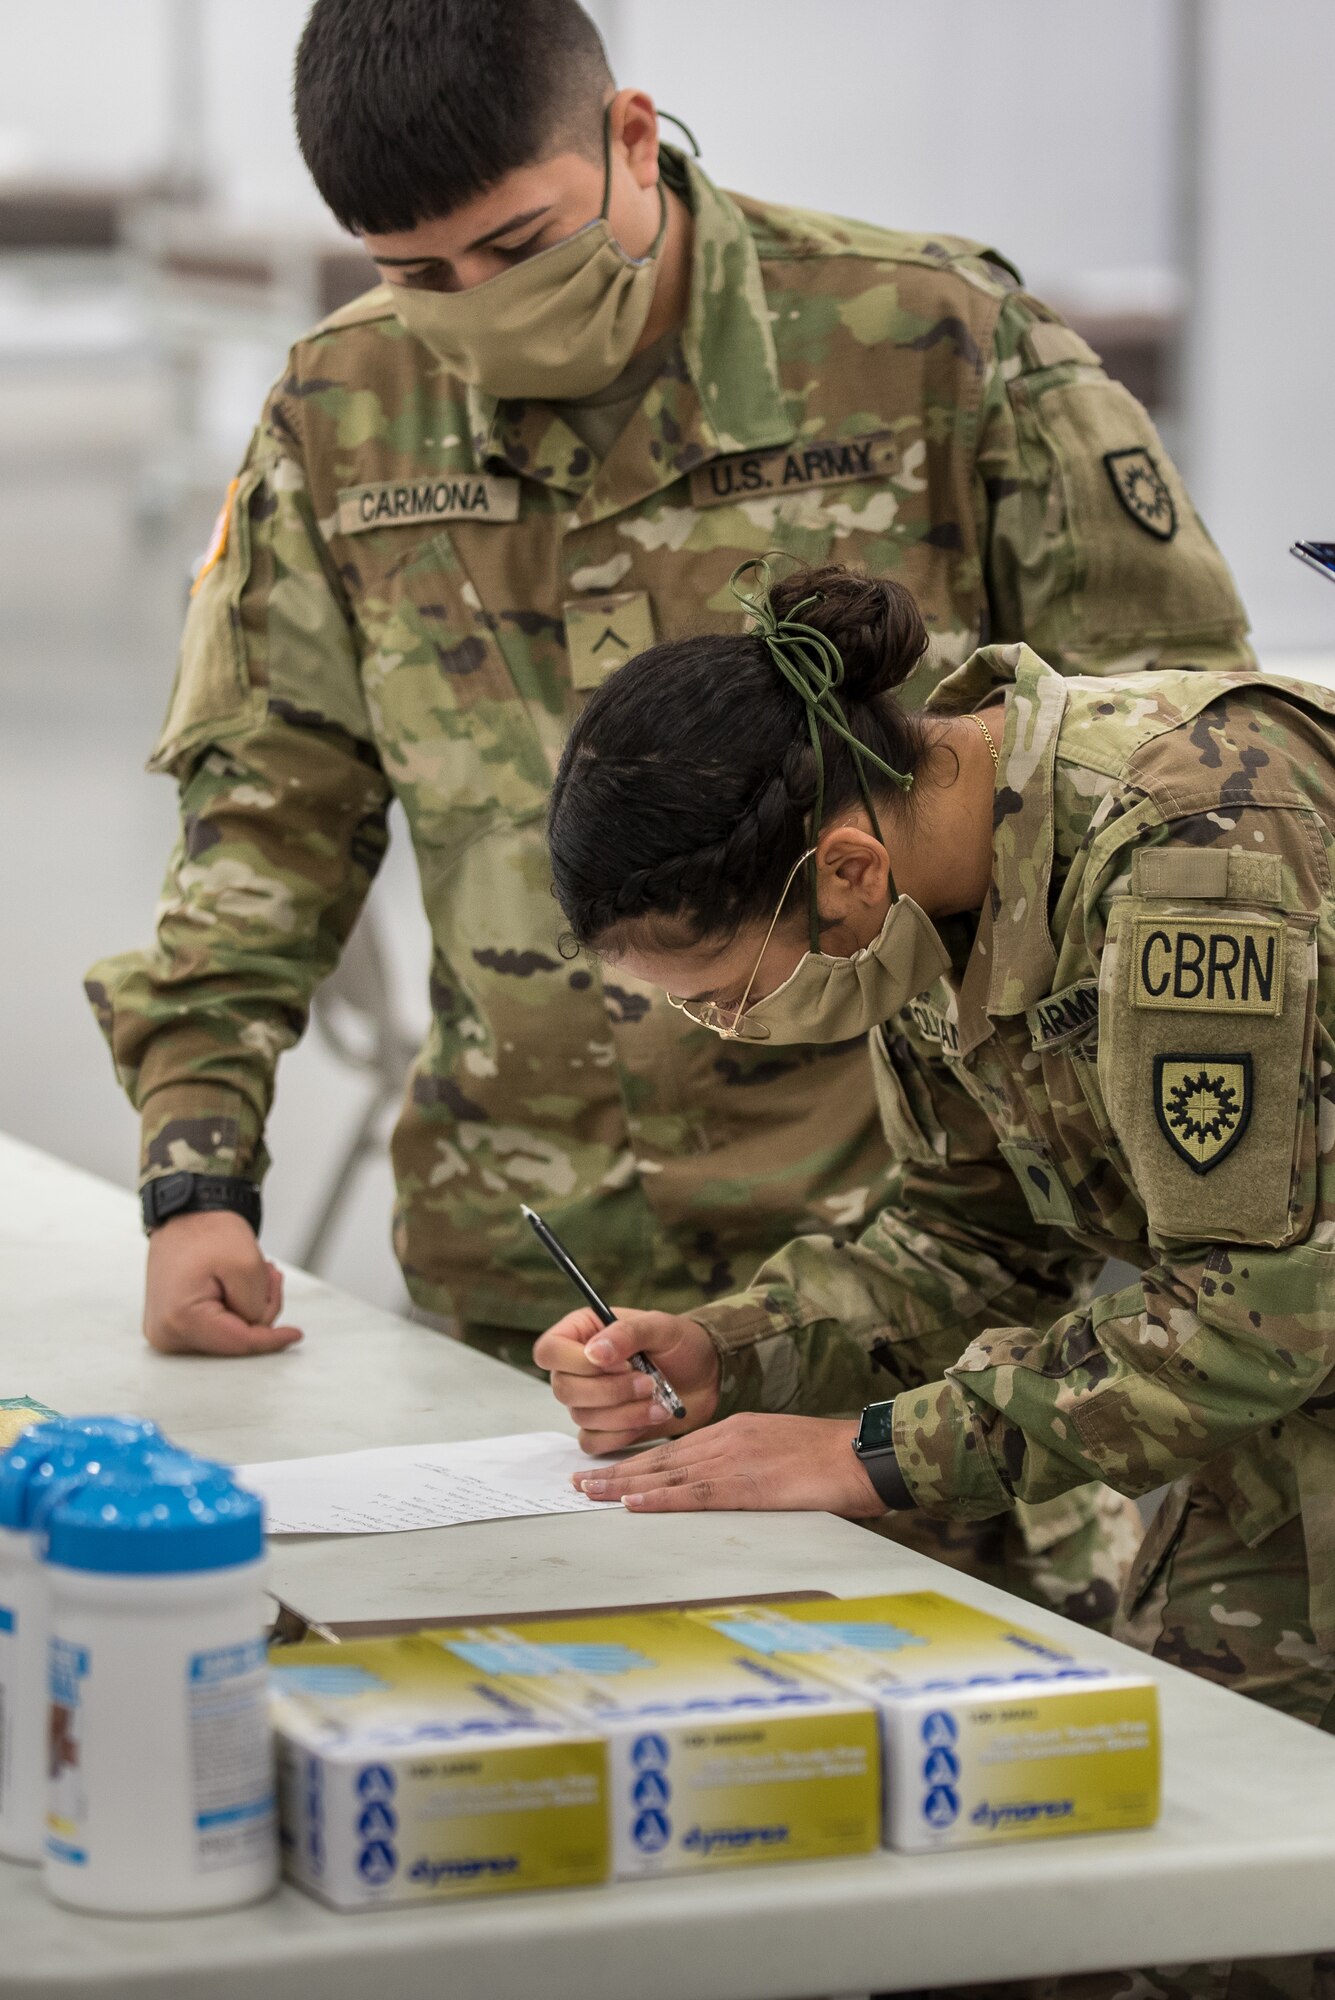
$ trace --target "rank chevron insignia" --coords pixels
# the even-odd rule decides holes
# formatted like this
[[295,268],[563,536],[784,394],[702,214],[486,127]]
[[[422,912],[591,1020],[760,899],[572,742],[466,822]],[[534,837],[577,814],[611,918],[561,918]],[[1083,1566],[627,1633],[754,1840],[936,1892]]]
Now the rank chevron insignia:
[[1158,1123],[1167,1141],[1196,1174],[1206,1174],[1222,1163],[1242,1137],[1250,1120],[1252,1108],[1252,1062],[1249,1054],[1224,1057],[1191,1055],[1159,1055],[1154,1058],[1154,1108]]

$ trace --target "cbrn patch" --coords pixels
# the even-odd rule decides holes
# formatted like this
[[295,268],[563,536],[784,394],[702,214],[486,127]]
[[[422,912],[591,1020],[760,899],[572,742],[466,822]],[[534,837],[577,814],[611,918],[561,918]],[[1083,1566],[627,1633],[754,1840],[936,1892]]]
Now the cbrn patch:
[[1154,1108],[1159,1127],[1174,1150],[1198,1176],[1210,1173],[1232,1152],[1247,1130],[1253,1110],[1252,1061],[1250,1054],[1215,1056],[1160,1054],[1153,1059]]
[[1132,447],[1103,454],[1103,463],[1116,497],[1131,519],[1151,537],[1169,543],[1177,533],[1178,519],[1175,504],[1167,484],[1148,449],[1144,447]]
[[1132,933],[1131,1000],[1136,1008],[1278,1016],[1283,1010],[1284,968],[1283,925],[1274,919],[1138,917]]

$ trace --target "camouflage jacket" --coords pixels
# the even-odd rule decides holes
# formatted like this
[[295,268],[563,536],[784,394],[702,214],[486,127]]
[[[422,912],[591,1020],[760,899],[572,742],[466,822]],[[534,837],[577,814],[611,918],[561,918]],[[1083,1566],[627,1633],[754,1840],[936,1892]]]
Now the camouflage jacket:
[[[992,894],[972,938],[958,937],[954,968],[874,1038],[878,1087],[898,1157],[888,1202],[855,1247],[812,1238],[791,1245],[760,1273],[753,1293],[700,1311],[724,1356],[725,1406],[842,1410],[893,1396],[896,1455],[915,1498],[928,1513],[978,1519],[1096,1478],[1132,1495],[1190,1475],[1207,1485],[1249,1547],[1301,1513],[1314,1577],[1313,1626],[1335,1645],[1335,1401],[1324,1388],[1335,1352],[1335,695],[1250,674],[1063,679],[1022,646],[985,649],[936,691],[930,706],[959,712],[1008,687],[996,796]],[[1091,1256],[1138,1265],[1138,1281],[1090,1303],[1081,1298]]]
[[692,295],[679,346],[603,464],[547,405],[493,402],[464,388],[400,325],[385,287],[342,310],[295,347],[234,487],[188,617],[176,685],[152,765],[179,780],[183,829],[159,910],[156,947],[101,963],[88,981],[123,1084],[142,1113],[145,1174],[186,1167],[259,1176],[276,1059],[301,1033],[313,987],[333,966],[382,856],[390,797],[405,807],[433,935],[433,1026],[415,1067],[395,1143],[398,1254],[418,1302],[477,1321],[537,1329],[571,1301],[516,1215],[520,1197],[542,1206],[601,1289],[624,1301],[681,1308],[735,1287],[796,1231],[858,1224],[873,1207],[885,1157],[860,1047],[772,1054],[722,1046],[642,988],[561,957],[542,832],[550,779],[568,723],[589,686],[647,640],[735,622],[726,579],[739,559],[779,545],[813,561],[833,554],[902,576],[919,595],[935,644],[918,695],[985,637],[1027,637],[1064,668],[1100,671],[1166,659],[1246,664],[1245,620],[1231,582],[1142,410],[991,253],[727,197],[679,155],[663,155],[694,216]]

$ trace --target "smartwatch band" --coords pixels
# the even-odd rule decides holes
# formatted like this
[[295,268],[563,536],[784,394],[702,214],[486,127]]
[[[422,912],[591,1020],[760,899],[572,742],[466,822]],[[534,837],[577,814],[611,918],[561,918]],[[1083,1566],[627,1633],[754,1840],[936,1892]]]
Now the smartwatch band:
[[163,1223],[180,1214],[208,1211],[227,1211],[242,1215],[258,1237],[261,1224],[262,1207],[259,1189],[254,1183],[239,1177],[205,1175],[179,1171],[147,1180],[140,1188],[141,1214],[145,1233],[150,1234]]
[[856,1454],[876,1492],[888,1511],[901,1511],[915,1508],[917,1504],[900,1468],[894,1449],[891,1447],[881,1451]]

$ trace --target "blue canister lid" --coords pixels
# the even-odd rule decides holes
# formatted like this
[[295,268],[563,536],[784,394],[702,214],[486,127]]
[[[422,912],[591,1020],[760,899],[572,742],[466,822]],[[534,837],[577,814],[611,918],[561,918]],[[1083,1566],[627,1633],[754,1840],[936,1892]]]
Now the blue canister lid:
[[263,1552],[263,1510],[260,1498],[236,1485],[226,1467],[182,1453],[165,1451],[147,1455],[142,1463],[118,1463],[62,1494],[45,1518],[45,1561],[73,1569],[113,1575],[143,1575],[210,1571],[255,1561]]
[[106,1453],[100,1462],[93,1462],[63,1476],[59,1467],[55,1478],[36,1489],[30,1489],[28,1524],[33,1534],[40,1542],[48,1519],[56,1506],[80,1486],[115,1472],[135,1473],[146,1468],[169,1467],[168,1478],[178,1480],[183,1476],[175,1469],[181,1465],[203,1469],[210,1473],[227,1472],[228,1468],[177,1447],[158,1434],[147,1440]]
[[48,1419],[27,1428],[0,1457],[0,1527],[22,1530],[32,1527],[38,1511],[66,1482],[96,1475],[128,1454],[132,1456],[150,1446],[167,1444],[156,1424],[140,1419],[114,1416]]

